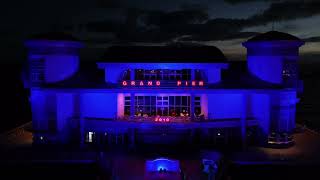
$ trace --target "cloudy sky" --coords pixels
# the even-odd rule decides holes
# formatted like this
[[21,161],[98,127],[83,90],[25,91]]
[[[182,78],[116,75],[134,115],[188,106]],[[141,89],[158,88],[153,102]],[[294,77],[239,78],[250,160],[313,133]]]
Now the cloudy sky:
[[0,44],[2,49],[1,62],[20,62],[23,58],[23,40],[33,34],[51,31],[62,31],[69,32],[78,38],[86,42],[88,49],[92,50],[91,56],[98,56],[94,49],[104,49],[111,44],[164,44],[174,42],[188,42],[214,45],[221,49],[230,60],[245,60],[245,50],[240,43],[255,35],[272,30],[272,29],[292,34],[306,41],[306,45],[301,49],[302,61],[309,62],[320,61],[320,0],[314,0],[57,0],[53,1],[33,0],[27,1],[11,0],[0,6],[0,15],[1,23],[0,34],[1,40]]

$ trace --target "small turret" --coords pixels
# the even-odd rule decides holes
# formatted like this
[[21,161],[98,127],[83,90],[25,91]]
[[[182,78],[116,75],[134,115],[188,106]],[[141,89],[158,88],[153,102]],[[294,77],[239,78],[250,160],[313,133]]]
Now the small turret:
[[34,36],[30,39],[25,42],[25,46],[27,47],[28,51],[28,59],[30,76],[29,80],[32,87],[39,86],[46,83],[53,83],[61,81],[66,79],[71,76],[78,71],[79,65],[79,48],[83,47],[83,44],[69,34],[55,32],[53,33],[39,34]]
[[254,75],[263,80],[272,83],[284,85],[286,87],[290,88],[294,88],[298,87],[298,71],[299,49],[304,43],[303,41],[296,37],[289,34],[275,31],[269,31],[271,32],[264,33],[254,37],[243,43],[243,46],[247,48],[247,62],[249,71]]

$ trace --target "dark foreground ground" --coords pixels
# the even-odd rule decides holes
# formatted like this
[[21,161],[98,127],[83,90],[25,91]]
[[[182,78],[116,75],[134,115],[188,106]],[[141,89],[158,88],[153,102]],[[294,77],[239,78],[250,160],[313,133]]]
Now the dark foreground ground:
[[[112,172],[110,171],[101,172],[96,163],[27,163],[23,164],[19,163],[17,164],[3,164],[0,166],[1,170],[1,179],[71,179],[100,179],[97,177],[107,177],[104,179],[112,179]],[[320,165],[241,165],[231,164],[228,166],[227,175],[222,179],[231,180],[237,180],[241,179],[253,180],[264,179],[277,180],[288,179],[292,180],[299,179],[320,179],[319,173]],[[126,176],[126,179],[146,179],[142,176],[135,175],[133,176]],[[190,175],[194,179],[207,179],[205,175],[199,176]],[[171,179],[169,178],[158,178],[161,179]],[[122,171],[122,173],[127,173],[126,171]]]
[[[80,150],[74,149],[67,149],[59,147],[35,147],[31,145],[30,132],[26,131],[15,136],[1,140],[0,163],[0,179],[107,179],[122,179],[126,180],[145,179],[171,179],[169,180],[182,179],[180,174],[176,174],[168,176],[156,176],[151,178],[146,176],[145,167],[145,161],[162,157],[167,157],[173,159],[178,159],[182,168],[186,171],[185,175],[187,179],[208,179],[207,174],[203,173],[201,167],[202,156],[200,155],[202,150],[185,147],[172,148],[156,147],[138,149],[134,151],[122,148],[116,149],[111,149],[103,153],[103,159],[100,153],[89,148]],[[224,157],[223,162],[223,174],[221,179],[228,180],[249,179],[247,180],[266,179],[278,180],[289,179],[320,179],[320,146],[320,135],[307,129],[294,135],[296,143],[294,146],[284,149],[275,149],[264,147],[248,147],[246,151],[235,149],[232,150],[228,149],[223,150]],[[220,151],[216,149],[206,151]]]

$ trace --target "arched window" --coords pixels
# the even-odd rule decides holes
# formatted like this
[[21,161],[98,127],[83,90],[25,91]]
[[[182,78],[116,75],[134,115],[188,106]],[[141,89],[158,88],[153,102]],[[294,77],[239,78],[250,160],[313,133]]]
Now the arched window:
[[283,84],[287,87],[295,87],[297,82],[297,61],[288,59],[286,59],[283,61],[282,76]]

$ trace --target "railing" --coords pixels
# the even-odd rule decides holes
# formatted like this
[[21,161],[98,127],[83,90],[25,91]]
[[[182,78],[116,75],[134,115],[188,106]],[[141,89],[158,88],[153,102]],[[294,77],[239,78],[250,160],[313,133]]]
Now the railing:
[[[137,116],[131,117],[127,115],[127,116],[116,117],[112,118],[106,118],[88,117],[84,117],[85,120],[91,120],[110,121],[130,122],[179,122],[206,122],[215,122],[234,121],[239,121],[242,119],[240,118],[222,118],[212,119],[205,118],[202,116],[196,116],[192,118],[188,116],[175,116],[177,117],[171,116]],[[248,117],[247,119],[246,117],[246,121],[250,122],[257,121],[256,119],[252,117]],[[163,119],[159,121],[159,118]],[[169,118],[169,121],[167,121],[167,118]]]

